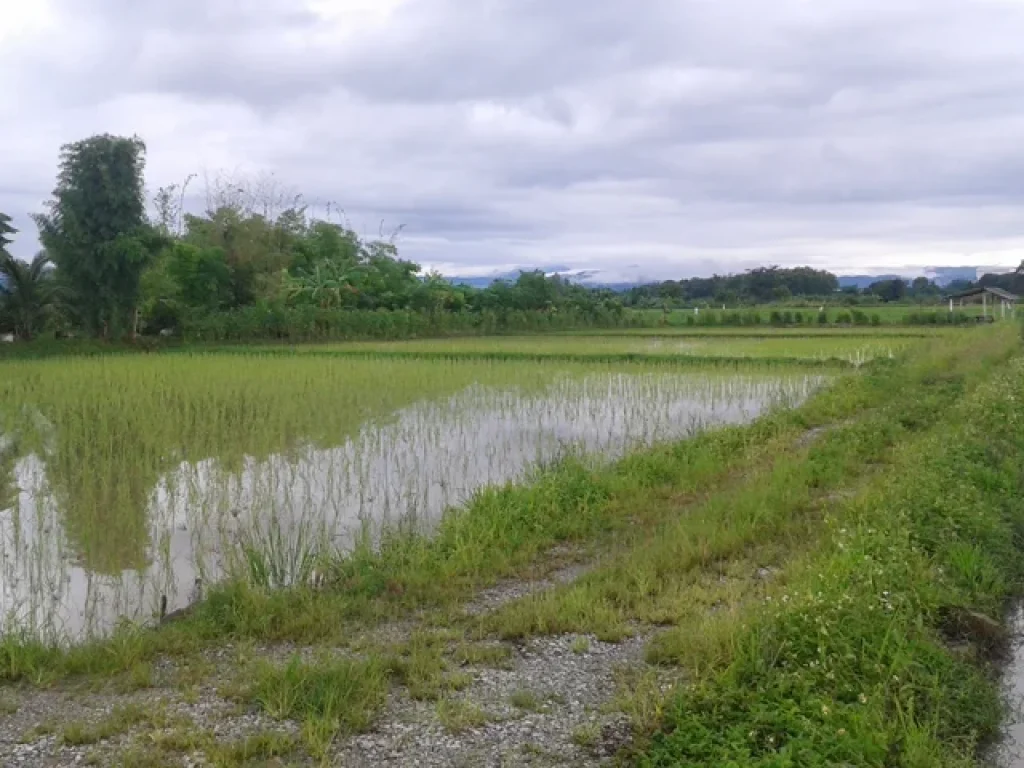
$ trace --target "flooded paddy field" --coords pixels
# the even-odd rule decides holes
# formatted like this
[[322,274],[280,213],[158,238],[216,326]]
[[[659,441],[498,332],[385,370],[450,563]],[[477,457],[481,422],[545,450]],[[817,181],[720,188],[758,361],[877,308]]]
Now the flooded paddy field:
[[303,582],[323,558],[348,550],[358,538],[395,526],[427,532],[446,509],[464,504],[482,487],[523,480],[534,470],[574,453],[605,461],[644,446],[683,438],[718,425],[748,422],[768,410],[798,404],[829,379],[818,371],[724,373],[595,363],[535,363],[334,358],[315,356],[167,355],[6,363],[0,378],[0,632],[27,631],[49,639],[79,639],[108,632],[120,619],[151,622],[164,595],[172,611],[193,599],[194,585],[237,575],[273,588]]
[[694,335],[638,334],[628,335],[558,336],[443,339],[387,342],[363,342],[315,346],[305,349],[343,353],[399,354],[433,356],[544,356],[561,357],[584,356],[661,358],[685,363],[687,359],[739,359],[761,364],[810,362],[860,365],[878,357],[894,357],[920,339],[912,337],[877,336],[777,336],[743,337],[720,334],[699,336]]

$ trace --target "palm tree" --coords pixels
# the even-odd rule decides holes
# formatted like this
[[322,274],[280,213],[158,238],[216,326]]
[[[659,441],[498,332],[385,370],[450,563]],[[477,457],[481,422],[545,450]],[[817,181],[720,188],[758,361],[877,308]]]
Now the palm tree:
[[49,257],[43,252],[38,253],[30,263],[21,262],[0,248],[0,327],[11,331],[19,338],[30,339],[42,327],[54,304],[55,288]]
[[12,218],[0,211],[0,252],[4,251],[5,246],[11,242],[10,235],[16,234],[18,230],[14,229],[11,224]]

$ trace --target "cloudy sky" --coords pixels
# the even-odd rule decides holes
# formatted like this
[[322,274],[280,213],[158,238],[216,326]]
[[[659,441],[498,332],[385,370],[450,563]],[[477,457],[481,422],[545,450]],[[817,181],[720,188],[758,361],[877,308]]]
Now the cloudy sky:
[[0,83],[0,206],[24,231],[15,253],[29,256],[35,246],[29,218],[52,190],[60,144],[100,132],[140,135],[149,145],[147,184],[151,189],[200,173],[190,206],[203,207],[203,177],[268,173],[318,207],[333,200],[363,234],[402,223],[403,254],[451,273],[467,274],[514,266],[556,264],[649,278],[741,270],[761,263],[810,264],[842,272],[960,264],[1016,266],[1024,250],[1024,0],[256,0],[0,0]]

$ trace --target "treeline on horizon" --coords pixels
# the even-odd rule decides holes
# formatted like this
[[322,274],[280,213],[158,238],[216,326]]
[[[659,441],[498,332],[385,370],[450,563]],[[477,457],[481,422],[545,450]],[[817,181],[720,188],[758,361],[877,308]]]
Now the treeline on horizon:
[[854,286],[840,287],[839,279],[831,273],[806,267],[789,268],[765,267],[738,274],[664,281],[632,287],[624,292],[623,299],[627,306],[664,306],[677,307],[694,306],[704,302],[710,305],[741,306],[745,305],[811,303],[820,300],[851,306],[898,302],[925,304],[938,302],[943,296],[978,286],[998,287],[1016,294],[1024,293],[1024,274],[1019,270],[1004,274],[985,274],[976,282],[962,280],[954,281],[943,287],[925,277],[910,279],[883,279],[870,284],[863,291]]
[[[392,338],[463,333],[491,333],[652,324],[659,321],[639,309],[829,301],[845,300],[847,304],[936,298],[942,291],[923,277],[908,284],[890,280],[871,286],[864,296],[840,291],[835,274],[809,268],[762,267],[742,274],[662,282],[617,293],[609,288],[592,288],[537,271],[521,273],[515,281],[499,280],[482,289],[452,282],[398,255],[397,231],[365,239],[350,228],[340,209],[327,206],[325,217],[314,216],[300,196],[289,195],[270,177],[244,182],[221,178],[207,183],[205,213],[184,212],[185,193],[191,180],[157,190],[148,213],[144,182],[145,146],[140,139],[100,135],[61,147],[57,184],[43,212],[33,216],[43,249],[29,264],[15,259],[4,249],[17,233],[9,217],[0,212],[0,332],[20,337],[85,335],[104,339],[135,338],[139,335],[173,335],[189,340]],[[784,313],[775,313],[764,322],[786,322]],[[715,316],[706,312],[703,323],[712,323]],[[748,311],[742,323],[756,322]]]

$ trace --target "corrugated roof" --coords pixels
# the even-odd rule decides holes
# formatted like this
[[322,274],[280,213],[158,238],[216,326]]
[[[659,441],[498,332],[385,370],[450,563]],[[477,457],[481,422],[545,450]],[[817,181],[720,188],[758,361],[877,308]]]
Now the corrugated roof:
[[984,286],[971,289],[957,294],[953,294],[947,297],[954,300],[979,295],[983,293],[989,293],[1004,300],[1016,302],[1021,298],[1014,294],[999,288],[988,286]]

